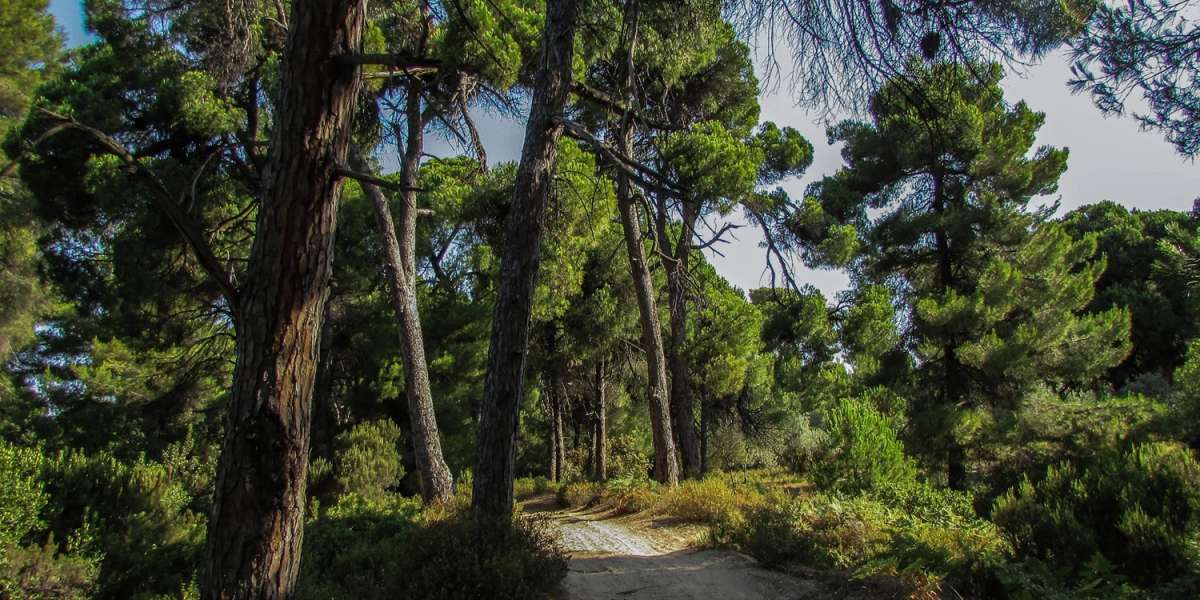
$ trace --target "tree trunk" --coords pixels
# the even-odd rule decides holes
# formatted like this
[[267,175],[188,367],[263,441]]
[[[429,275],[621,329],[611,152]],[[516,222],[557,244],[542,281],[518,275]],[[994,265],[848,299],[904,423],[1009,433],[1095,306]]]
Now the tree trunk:
[[334,57],[359,51],[365,13],[365,0],[296,0],[293,4],[287,44],[280,68],[279,94],[264,187],[244,288],[239,293],[235,370],[207,535],[206,566],[201,585],[203,599],[276,599],[291,598],[298,571],[303,530],[311,408],[319,342],[332,267],[337,207],[342,183],[336,171],[346,158],[354,108],[361,80],[358,68],[339,67]]
[[710,403],[702,401],[701,406],[700,433],[700,448],[699,452],[700,470],[700,476],[707,475],[709,469],[708,456],[709,429],[712,417]]
[[[944,175],[936,171],[933,175],[933,199],[932,206],[938,218],[935,230],[935,244],[937,249],[939,281],[942,295],[955,288],[956,283],[953,273],[953,259],[944,221],[947,201],[945,191]],[[966,396],[965,367],[957,356],[957,341],[951,331],[943,344],[943,397],[947,407],[954,411],[962,402]],[[965,451],[954,437],[952,432],[946,432],[949,437],[947,453],[947,484],[949,488],[961,491],[966,489],[966,466]]]
[[[406,149],[400,172],[401,206],[399,240],[386,196],[377,186],[367,183],[361,184],[373,205],[378,232],[384,243],[385,264],[391,295],[391,301],[399,320],[400,338],[404,363],[405,389],[416,467],[418,471],[423,501],[428,504],[450,501],[453,494],[453,479],[443,456],[426,361],[422,327],[417,303],[415,246],[417,217],[417,180],[423,148],[423,127],[420,83],[413,82],[408,89],[406,103]],[[355,155],[355,169],[362,171],[370,170],[365,158]]]
[[524,378],[534,288],[539,264],[545,210],[552,187],[557,145],[562,129],[560,119],[570,90],[578,0],[549,0],[543,34],[540,63],[534,81],[531,109],[506,228],[480,416],[472,505],[477,512],[495,517],[510,518],[513,506],[512,490],[515,443]]
[[671,391],[670,404],[673,428],[681,456],[684,475],[689,478],[697,477],[702,473],[700,449],[697,443],[694,410],[694,395],[691,383],[691,373],[684,350],[687,337],[688,296],[686,286],[686,278],[689,274],[692,232],[699,213],[693,202],[684,202],[680,236],[672,245],[667,229],[666,207],[660,200],[658,233],[661,247],[666,251],[671,251],[674,256],[661,256],[660,260],[667,275],[668,295],[671,336],[666,352],[671,371]]
[[[637,210],[629,177],[618,169],[617,178],[617,200],[634,284],[637,296],[644,349],[646,356],[649,381],[648,400],[654,452],[654,480],[672,486],[678,483],[679,476],[669,410],[666,364],[653,281],[645,255]],[[632,106],[633,76],[631,68],[637,32],[637,5],[634,1],[626,10],[626,19],[633,25],[625,27],[631,38],[625,42],[627,59],[623,69],[625,78],[624,93],[628,106]],[[630,114],[624,114],[620,125],[619,150],[627,156],[632,156],[633,122]]]
[[592,458],[593,476],[594,481],[603,482],[607,480],[607,441],[606,408],[607,401],[605,393],[606,361],[602,358],[596,363],[594,386],[595,390],[595,417],[593,437],[593,454]]

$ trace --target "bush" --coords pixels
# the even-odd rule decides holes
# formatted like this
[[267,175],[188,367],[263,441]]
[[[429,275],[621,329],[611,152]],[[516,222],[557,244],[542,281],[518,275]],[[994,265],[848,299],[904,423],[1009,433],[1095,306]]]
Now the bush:
[[717,476],[700,480],[688,480],[675,487],[663,489],[653,508],[654,512],[667,515],[684,521],[698,523],[714,523],[731,518],[763,502],[763,495],[748,487],[735,487],[728,480]]
[[793,473],[801,474],[809,472],[821,458],[829,445],[829,437],[827,432],[814,426],[807,415],[799,416],[787,431],[786,435],[779,445],[778,456],[779,463]]
[[350,495],[307,525],[297,598],[301,600],[327,600],[331,598],[352,598],[363,600],[402,598],[531,598],[546,595],[566,573],[566,556],[542,521],[527,519],[499,523],[474,517],[466,513],[432,521],[422,514],[419,501],[392,496],[371,499]]
[[341,433],[334,439],[335,450],[333,464],[333,474],[340,494],[381,497],[403,477],[404,471],[398,446],[401,436],[401,429],[387,418],[358,424],[349,430]]
[[899,577],[916,592],[934,593],[944,580],[951,583],[959,592],[974,592],[985,598],[995,586],[990,572],[1004,560],[1009,548],[994,526],[974,516],[969,495],[940,490],[919,484],[881,488],[875,496],[827,493],[763,504],[743,517],[724,521],[713,530],[716,541],[742,550],[769,566],[803,565],[814,568],[855,571],[861,577],[880,575]]
[[571,482],[560,485],[556,493],[556,498],[560,506],[572,508],[592,506],[601,501],[604,489],[603,484],[592,482]]
[[536,477],[527,477],[519,478],[514,481],[514,498],[518,500],[525,500],[537,496],[549,493],[551,489],[550,483],[548,479],[542,476]]
[[658,500],[658,484],[644,476],[627,476],[610,480],[605,484],[604,500],[620,514],[630,514],[651,509]]
[[401,576],[396,580],[394,597],[456,600],[463,598],[526,599],[549,596],[567,572],[567,557],[546,521],[532,517],[500,522],[465,514],[455,518],[434,523],[415,531],[406,544],[397,566]]
[[866,491],[890,485],[909,485],[916,479],[916,467],[914,461],[905,454],[903,445],[898,438],[892,419],[881,413],[863,399],[843,399],[826,410],[823,415],[828,436],[828,448],[824,457],[812,470],[813,482],[823,488],[847,492]]
[[[1136,445],[1124,452],[1110,451],[1091,461],[1065,461],[1049,468],[1041,482],[1027,478],[996,501],[992,517],[1021,556],[1066,565],[1085,566],[1098,555],[1113,565],[1114,571],[1142,587],[1154,587],[1197,571],[1196,541],[1200,531],[1200,467],[1187,448],[1170,442]],[[1078,567],[1070,576],[1079,578],[1082,572]]]
[[48,459],[43,477],[50,500],[45,511],[53,537],[69,540],[68,549],[83,556],[100,558],[96,598],[140,599],[177,593],[195,579],[205,535],[206,515],[195,511],[193,499],[172,471],[162,464],[142,459],[131,463],[121,461],[106,453],[89,455],[71,450]]

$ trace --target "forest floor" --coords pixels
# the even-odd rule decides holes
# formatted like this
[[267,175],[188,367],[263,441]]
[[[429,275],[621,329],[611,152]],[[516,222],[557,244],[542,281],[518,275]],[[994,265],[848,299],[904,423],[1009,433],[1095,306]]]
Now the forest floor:
[[818,582],[763,568],[751,558],[734,551],[702,548],[707,529],[701,526],[683,525],[641,515],[618,515],[606,508],[558,510],[551,495],[525,503],[525,511],[547,515],[559,533],[561,541],[570,554],[569,571],[563,584],[562,599],[567,600],[658,599],[663,600],[721,599],[736,600],[790,600],[825,597],[822,585]]

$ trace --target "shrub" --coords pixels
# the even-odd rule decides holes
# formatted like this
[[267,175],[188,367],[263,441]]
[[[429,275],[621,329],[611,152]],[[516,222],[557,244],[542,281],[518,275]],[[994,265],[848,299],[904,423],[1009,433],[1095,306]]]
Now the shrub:
[[1005,559],[1009,548],[994,526],[974,516],[969,495],[937,489],[919,484],[881,488],[874,496],[827,493],[763,504],[743,517],[724,521],[714,528],[715,541],[743,550],[770,567],[797,564],[815,568],[855,571],[859,576],[889,575],[902,579],[917,596],[935,593],[944,580],[961,592],[974,592],[984,598],[995,586],[990,572]]
[[45,524],[41,517],[41,513],[49,499],[39,479],[44,463],[42,452],[36,448],[24,448],[8,444],[0,438],[0,541],[18,543],[24,541],[33,532],[44,528]]
[[658,490],[657,483],[644,476],[626,476],[610,480],[605,484],[604,500],[620,514],[629,514],[651,509],[658,500]]
[[45,513],[55,538],[70,540],[69,551],[100,559],[96,598],[144,598],[175,593],[194,579],[204,541],[206,516],[193,508],[193,498],[165,465],[142,459],[131,463],[121,461],[106,453],[88,454],[71,451],[61,453],[47,460],[43,478],[50,497]]
[[363,497],[351,494],[343,497],[334,505],[326,509],[320,517],[309,521],[306,526],[298,591],[298,600],[326,600],[332,598],[390,598],[391,581],[406,574],[397,572],[396,559],[405,549],[404,543],[421,518],[420,500],[402,498],[395,495]]
[[364,496],[381,496],[390,488],[399,482],[404,473],[398,444],[401,436],[401,429],[387,418],[358,424],[349,430],[341,433],[335,439],[335,451],[333,465],[333,473],[340,493]]
[[403,598],[442,599],[473,598],[533,598],[548,594],[566,573],[566,556],[543,521],[527,518],[503,522],[483,519],[464,513],[433,521],[421,511],[420,501],[391,495],[369,498],[349,494],[307,525],[297,596],[298,600],[327,600],[331,598],[354,598],[360,600]]
[[843,399],[826,410],[823,415],[829,438],[827,453],[812,471],[813,481],[820,487],[848,492],[871,490],[888,485],[908,485],[916,479],[916,468],[914,461],[905,454],[903,445],[898,438],[892,419],[879,412],[869,402],[859,399]]
[[546,521],[531,517],[501,522],[466,514],[451,519],[437,522],[413,532],[397,565],[400,576],[395,582],[395,597],[456,600],[462,598],[529,599],[548,595],[566,574],[567,564],[566,555]]
[[714,523],[731,518],[735,515],[762,503],[763,495],[748,487],[735,487],[726,479],[714,476],[701,480],[688,480],[675,487],[664,489],[654,506],[654,512],[671,516],[687,522],[704,523]]
[[788,429],[786,435],[779,445],[778,456],[779,463],[793,473],[807,473],[815,466],[829,445],[829,437],[827,432],[814,426],[807,414],[797,417]]
[[[1195,572],[1198,565],[1195,546],[1200,530],[1200,468],[1188,449],[1175,443],[1138,444],[1126,451],[1110,451],[1091,461],[1065,461],[1049,468],[1041,482],[1027,478],[996,501],[992,516],[1021,556],[1068,565],[1086,565],[1098,554],[1114,566],[1114,571],[1139,586],[1152,587]],[[1081,576],[1078,568],[1071,576]]]
[[560,485],[556,493],[556,499],[561,506],[571,508],[592,506],[599,502],[602,498],[604,488],[602,484],[591,482],[570,482]]
[[514,481],[514,498],[518,500],[525,500],[537,496],[549,493],[551,489],[550,483],[547,478],[541,476],[536,477],[527,477],[519,478]]

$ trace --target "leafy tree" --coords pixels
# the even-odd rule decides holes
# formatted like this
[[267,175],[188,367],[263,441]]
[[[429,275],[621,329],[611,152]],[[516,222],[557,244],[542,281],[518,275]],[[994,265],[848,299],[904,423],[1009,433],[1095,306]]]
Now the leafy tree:
[[[910,349],[916,354],[928,394],[916,408],[929,431],[921,437],[945,440],[950,485],[964,485],[963,453],[954,433],[960,407],[982,401],[1011,403],[1034,378],[1059,383],[1085,383],[1122,359],[1128,351],[1128,314],[1118,308],[1100,314],[1083,314],[1105,263],[1090,260],[1095,240],[1073,241],[1054,226],[1042,225],[1047,210],[1029,211],[1032,198],[1051,192],[1065,167],[1066,151],[1043,147],[1028,155],[1043,117],[1020,103],[1010,108],[1003,103],[999,68],[940,64],[929,67],[913,65],[910,77],[885,86],[871,101],[872,123],[846,121],[831,129],[831,138],[846,143],[842,153],[849,166],[818,183],[792,227],[819,258],[829,239],[843,239],[850,226],[857,234],[849,245],[838,242],[836,255],[823,260],[848,260],[859,285],[874,282],[891,284],[911,314],[906,334]],[[842,249],[856,246],[857,252],[847,257]]]
[[1168,377],[1181,362],[1186,344],[1200,333],[1197,329],[1200,307],[1182,265],[1174,265],[1169,245],[1175,239],[1184,244],[1197,244],[1195,217],[1187,213],[1174,211],[1140,211],[1128,209],[1112,202],[1103,202],[1081,207],[1061,217],[1064,230],[1080,241],[1091,234],[1096,238],[1096,257],[1104,256],[1107,267],[1096,283],[1096,293],[1089,306],[1091,311],[1102,311],[1117,307],[1129,307],[1132,320],[1131,334],[1132,350],[1127,358],[1109,371],[1106,377],[1115,387],[1123,387],[1141,377],[1154,376]]

